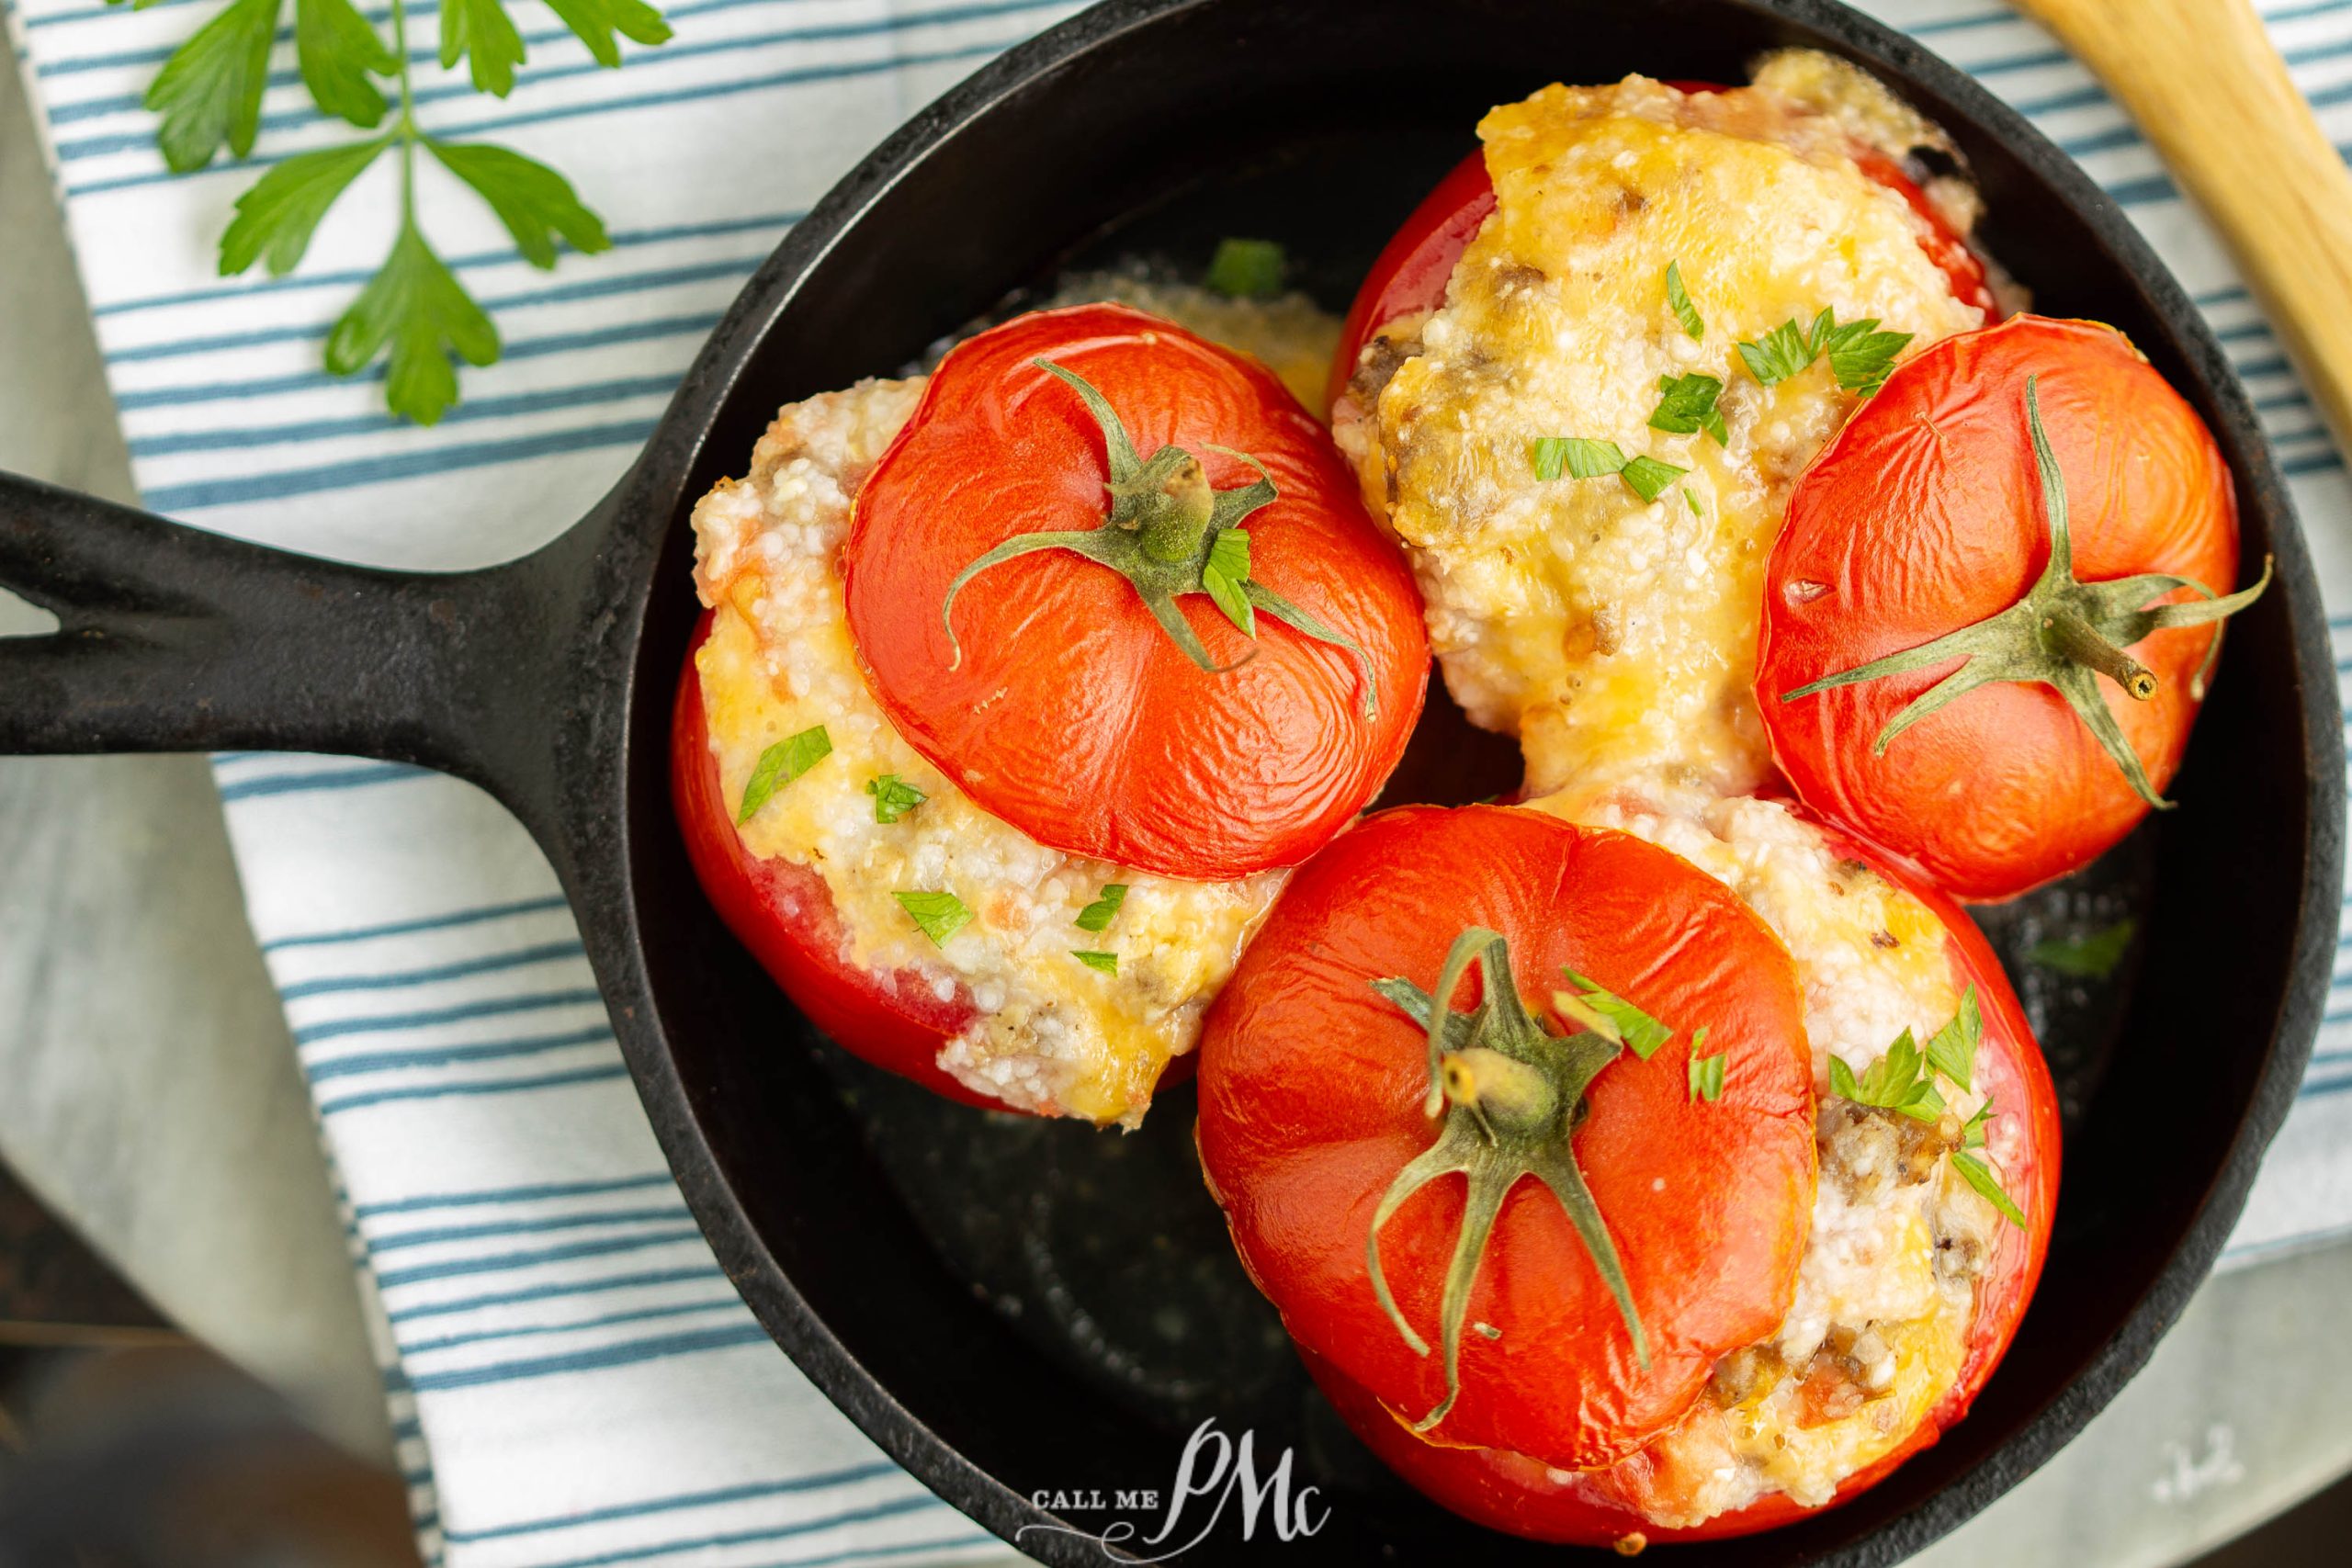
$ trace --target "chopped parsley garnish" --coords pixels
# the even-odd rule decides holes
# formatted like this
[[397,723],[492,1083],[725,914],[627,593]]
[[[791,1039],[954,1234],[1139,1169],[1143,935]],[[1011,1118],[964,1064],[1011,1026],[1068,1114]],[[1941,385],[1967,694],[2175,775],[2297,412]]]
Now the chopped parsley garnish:
[[1724,1088],[1727,1052],[1702,1057],[1700,1054],[1707,1036],[1707,1029],[1702,1026],[1693,1032],[1688,1064],[1688,1083],[1691,1102],[1714,1102],[1720,1099]]
[[1926,1046],[1926,1056],[1930,1066],[1963,1090],[1971,1090],[1973,1066],[1982,1032],[1981,1013],[1973,984],[1965,989],[1956,1015],[1932,1036]]
[[[1814,362],[1818,351],[1814,336],[1792,319],[1770,331],[1760,341],[1742,341],[1736,344],[1737,351],[1754,378],[1767,388],[1795,375]],[[1815,333],[1826,332],[1831,317],[1826,310],[1815,322]]]
[[1952,1156],[1954,1168],[1967,1183],[1996,1208],[2004,1217],[2021,1229],[2028,1228],[2028,1223],[2021,1210],[2005,1191],[1988,1166],[1977,1156],[1964,1151]]
[[1880,331],[1876,317],[1838,324],[1832,310],[1825,308],[1806,328],[1792,319],[1769,332],[1761,341],[1738,343],[1737,350],[1751,374],[1761,384],[1770,387],[1800,372],[1826,353],[1839,387],[1868,395],[1882,384],[1892,368],[1894,357],[1911,340],[1912,334]]
[[[1858,1077],[1834,1053],[1829,1064],[1833,1093],[1857,1103],[1894,1110],[1931,1124],[1939,1121],[1947,1108],[1934,1079],[1939,1072],[1964,1090],[1969,1089],[1982,1030],[1981,1014],[1973,986],[1964,992],[1958,1013],[1932,1036],[1924,1055],[1906,1028],[1883,1056]],[[2025,1229],[2028,1221],[1981,1156],[1969,1151],[1983,1149],[1994,1107],[1989,1097],[1963,1126],[1960,1148],[1952,1153],[1953,1167],[1966,1182],[2012,1223]]]
[[820,724],[768,747],[760,757],[746,785],[737,818],[738,827],[747,823],[784,785],[788,784],[831,753],[831,748],[827,729]]
[[1689,297],[1677,262],[1670,262],[1665,275],[1667,300],[1687,335],[1694,341],[1703,339],[1705,329],[1702,318]]
[[941,946],[973,919],[973,912],[953,892],[942,891],[894,892],[894,897],[934,945]]
[[1654,502],[1689,469],[1645,456],[1632,458],[1621,471],[1620,478],[1646,502]]
[[1822,343],[1839,387],[1866,396],[1877,390],[1891,372],[1895,355],[1911,341],[1912,333],[1878,331],[1878,319],[1871,318],[1835,326]]
[[1716,404],[1724,384],[1717,378],[1694,371],[1679,377],[1661,376],[1658,386],[1663,397],[1648,421],[1650,427],[1672,434],[1692,434],[1703,429],[1721,446],[1727,444],[1727,430]]
[[1203,585],[1214,603],[1245,636],[1255,637],[1255,611],[1242,586],[1250,578],[1250,536],[1238,526],[1220,530],[1213,536],[1202,576]]
[[1565,966],[1561,972],[1582,993],[1563,991],[1554,993],[1554,1006],[1562,1015],[1633,1051],[1637,1057],[1645,1061],[1673,1036],[1674,1030],[1637,1007]]
[[1693,516],[1703,517],[1704,513],[1698,501],[1689,489],[1685,488],[1683,491],[1686,502]]
[[1905,1029],[1885,1054],[1857,1077],[1842,1059],[1832,1054],[1829,1065],[1833,1093],[1859,1104],[1893,1110],[1931,1125],[1939,1121],[1947,1107],[1932,1076],[1910,1030]]
[[1080,930],[1098,934],[1108,929],[1119,912],[1128,890],[1128,885],[1103,885],[1097,898],[1085,907],[1076,919],[1075,923]]
[[865,787],[866,793],[875,797],[875,819],[879,825],[895,823],[909,811],[926,801],[927,796],[922,791],[906,784],[894,773],[870,779]]
[[1272,297],[1282,290],[1287,261],[1283,246],[1273,241],[1228,237],[1221,241],[1207,268],[1204,282],[1209,289],[1230,298],[1252,299]]
[[1071,955],[1089,967],[1107,975],[1115,976],[1118,972],[1118,954],[1113,952],[1095,950],[1071,950]]
[[1580,479],[1617,476],[1644,501],[1653,502],[1688,469],[1645,456],[1630,458],[1612,442],[1574,437],[1540,437],[1531,444],[1531,463],[1538,480],[1555,480],[1565,475]]
[[2030,962],[2053,972],[2077,978],[2106,979],[2111,976],[2128,953],[2136,931],[2136,922],[2129,918],[2074,941],[2049,939],[2037,943],[2026,953]]
[[1564,473],[1577,479],[1602,478],[1619,474],[1628,464],[1624,454],[1614,443],[1577,437],[1539,437],[1531,444],[1531,462],[1537,479],[1548,481],[1561,478]]

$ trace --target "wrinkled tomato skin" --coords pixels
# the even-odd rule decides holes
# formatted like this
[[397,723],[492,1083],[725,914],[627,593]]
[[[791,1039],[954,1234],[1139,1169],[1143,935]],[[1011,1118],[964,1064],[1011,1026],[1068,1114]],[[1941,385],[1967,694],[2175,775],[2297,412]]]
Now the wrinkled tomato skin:
[[[672,734],[672,790],[677,819],[697,877],[724,922],[817,1029],[857,1056],[962,1103],[1003,1110],[1001,1102],[971,1090],[935,1066],[939,1051],[977,1017],[967,995],[941,1002],[925,977],[911,970],[899,971],[892,985],[843,959],[843,930],[823,879],[812,869],[789,861],[755,859],[746,852],[721,794],[718,764],[710,750],[698,671],[691,650],[677,689]],[[709,627],[707,615],[692,640],[698,649]]]
[[[1397,1173],[1431,1145],[1425,1032],[1370,982],[1396,975],[1430,988],[1450,942],[1479,925],[1505,936],[1521,994],[1544,1015],[1566,965],[1668,1021],[1705,1020],[1708,1053],[1727,1057],[1721,1101],[1690,1100],[1689,1025],[1643,1060],[1625,1054],[1592,1080],[1574,1143],[1585,1179],[1613,1238],[1653,1355],[1640,1369],[1616,1306],[1562,1207],[1538,1181],[1521,1180],[1505,1200],[1468,1301],[1468,1321],[1498,1326],[1499,1337],[1463,1334],[1461,1395],[1439,1431],[1445,1441],[1505,1447],[1578,1469],[1623,1458],[1679,1417],[1724,1352],[1763,1337],[1786,1314],[1815,1181],[1810,1057],[1794,967],[1777,940],[1722,886],[1670,853],[1633,837],[1516,807],[1402,808],[1375,814],[1337,840],[1294,878],[1205,1019],[1201,1054],[1199,1151],[1243,1261],[1299,1342],[1417,1417],[1445,1396],[1442,1358],[1415,1354],[1374,1297],[1364,1265],[1373,1212]],[[1448,1176],[1406,1200],[1379,1232],[1384,1269],[1400,1310],[1435,1343],[1441,1289],[1464,1208],[1464,1182]]]
[[[1481,150],[1459,163],[1407,218],[1371,266],[1346,316],[1328,386],[1328,405],[1336,406],[1359,365],[1363,348],[1389,322],[1442,306],[1454,265],[1498,203]],[[1857,144],[1850,153],[1859,170],[1869,179],[1902,196],[1925,226],[1918,243],[1945,276],[1955,299],[1985,310],[1988,321],[2002,315],[1981,259],[1896,161],[1875,149]],[[1723,92],[1721,85],[1678,81],[1666,84],[1686,93]]]
[[[1216,883],[1302,862],[1355,818],[1393,771],[1420,711],[1430,666],[1419,598],[1401,553],[1378,531],[1328,433],[1262,365],[1124,305],[1088,305],[1026,314],[951,349],[859,491],[842,556],[845,612],[866,682],[897,731],[986,810],[1048,847],[1171,877]],[[1119,416],[1141,457],[1172,443],[1197,456],[1216,490],[1241,489],[1260,476],[1235,450],[1262,465],[1279,493],[1246,519],[1250,579],[1362,646],[1364,660],[1259,613],[1253,642],[1200,592],[1174,602],[1218,671],[1195,667],[1120,573],[1064,549],[1023,554],[972,577],[953,601],[954,642],[941,618],[954,580],[976,559],[1017,535],[1105,526],[1106,442],[1076,391],[1036,364],[1043,358],[1089,380]]]
[[[2047,685],[2008,682],[1982,685],[1911,726],[1877,756],[1872,742],[1890,718],[1957,667],[1957,661],[1785,701],[1782,694],[1813,681],[1932,640],[2009,608],[2030,589],[2048,559],[2049,536],[2023,405],[2028,377],[2036,378],[2042,419],[2066,484],[2075,575],[2089,582],[2157,571],[2192,578],[2222,593],[2236,586],[2239,525],[2229,468],[2199,416],[2114,330],[2097,323],[2023,316],[1931,345],[1896,369],[1801,475],[1767,565],[1755,691],[1778,765],[1807,805],[1915,863],[1946,891],[1969,901],[2002,901],[2080,868],[2122,838],[2150,809],[2065,701]],[[2159,681],[2152,699],[2132,701],[2103,675],[2096,684],[2160,793],[2178,770],[2199,704],[2190,683],[2216,634],[2211,626],[2160,630],[2129,649]]]
[[[2003,1161],[2002,1182],[2030,1220],[2024,1231],[2007,1224],[1979,1281],[1967,1349],[1951,1391],[1898,1449],[1848,1478],[1824,1509],[1846,1503],[1878,1483],[1962,1418],[2010,1346],[2039,1279],[2054,1219],[2061,1159],[2057,1100],[2046,1066],[2013,988],[1988,944],[1959,906],[1881,851],[1827,827],[1831,852],[1864,861],[1928,907],[1945,926],[1954,986],[1976,987],[1984,1027],[1977,1061],[1977,1083],[1994,1096],[1997,1115],[2022,1116],[2016,1158]],[[1476,1522],[1512,1534],[1561,1544],[1603,1546],[1638,1533],[1652,1543],[1719,1540],[1767,1530],[1818,1512],[1779,1494],[1687,1529],[1661,1529],[1633,1509],[1610,1472],[1564,1472],[1521,1454],[1497,1450],[1439,1447],[1416,1437],[1363,1388],[1327,1359],[1301,1348],[1308,1371],[1347,1424],[1385,1463],[1434,1501]]]

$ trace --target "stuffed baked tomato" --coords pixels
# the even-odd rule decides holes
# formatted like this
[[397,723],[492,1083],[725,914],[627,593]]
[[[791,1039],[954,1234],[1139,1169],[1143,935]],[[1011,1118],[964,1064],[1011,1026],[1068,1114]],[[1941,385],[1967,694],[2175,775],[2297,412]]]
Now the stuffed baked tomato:
[[2238,526],[2231,475],[2202,421],[2117,331],[2094,323],[2026,316],[1933,345],[1894,371],[1800,479],[1769,563],[1757,660],[1757,696],[1779,765],[1805,802],[1919,864],[1945,888],[1967,899],[2003,899],[2075,869],[2111,846],[2148,813],[2179,765],[2226,616],[2252,603],[2268,578],[2237,593]]
[[1901,164],[1911,149],[1954,157],[1944,135],[1855,67],[1809,51],[1768,55],[1747,87],[1693,89],[1636,76],[1602,87],[1552,86],[1491,111],[1478,125],[1484,151],[1446,182],[1365,283],[1340,353],[1333,434],[1355,465],[1367,503],[1406,547],[1428,603],[1431,638],[1451,692],[1473,722],[1521,740],[1530,795],[1648,787],[1668,773],[1723,795],[1752,792],[1770,779],[1770,758],[1754,712],[1752,661],[1762,563],[1796,475],[1893,366],[1927,343],[1981,326],[1996,306],[1984,269],[1964,241],[1976,197],[1956,175],[1914,183]]
[[[1623,829],[1576,826],[1527,808],[1406,809],[1367,818],[1295,877],[1211,1013],[1202,1056],[1200,1154],[1241,1255],[1343,1417],[1404,1478],[1471,1519],[1536,1539],[1592,1543],[1740,1534],[1777,1524],[1867,1487],[1961,1416],[2007,1347],[2040,1270],[2056,1197],[2055,1098],[2014,997],[1981,939],[1947,899],[1886,875],[1848,842],[1770,802],[1727,803],[1753,821],[1718,824],[1724,865],[1748,864],[1745,886]],[[1751,905],[1804,942],[1800,959]],[[1844,924],[1863,932],[1859,953],[1837,948]]]
[[1023,316],[959,344],[928,378],[868,382],[785,408],[758,446],[746,479],[721,482],[696,508],[697,589],[712,614],[682,680],[673,785],[689,850],[723,917],[811,1019],[853,1052],[978,1104],[1132,1123],[1167,1066],[1193,1044],[1201,1013],[1286,874],[1359,811],[1391,771],[1420,707],[1429,657],[1410,578],[1365,515],[1323,431],[1259,363],[1125,307],[1088,306]]

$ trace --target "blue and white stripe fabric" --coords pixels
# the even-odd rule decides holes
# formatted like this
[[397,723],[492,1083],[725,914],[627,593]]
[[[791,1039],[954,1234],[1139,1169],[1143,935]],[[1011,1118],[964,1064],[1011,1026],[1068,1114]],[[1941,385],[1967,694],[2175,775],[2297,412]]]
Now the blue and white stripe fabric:
[[[470,787],[411,769],[335,759],[229,754],[217,767],[254,923],[282,992],[340,1181],[426,1555],[459,1568],[743,1567],[960,1561],[1002,1551],[886,1461],[769,1347],[695,1234],[634,1099],[552,874],[514,821]],[[505,359],[464,377],[465,401],[432,431],[393,424],[373,380],[336,381],[319,369],[322,335],[382,254],[390,223],[382,184],[331,215],[300,273],[282,281],[215,277],[211,250],[251,168],[168,177],[138,99],[164,55],[218,7],[167,0],[137,13],[88,0],[1,0],[39,106],[140,485],[152,506],[210,529],[377,564],[458,568],[513,557],[561,529],[620,473],[703,335],[775,238],[867,147],[989,54],[1068,14],[1067,0],[681,0],[673,42],[604,72],[547,12],[519,5],[531,55],[503,103],[463,91],[428,64],[437,41],[428,6],[410,21],[430,130],[492,134],[566,170],[614,231],[610,254],[535,271],[469,196],[428,182],[424,221],[505,335]],[[2294,487],[2352,664],[2352,486],[2313,410],[2221,250],[2118,108],[2047,36],[1993,0],[1881,0],[1874,6],[2034,117],[2124,203],[2203,305],[2252,389]],[[2340,978],[2318,1059],[2233,1249],[2245,1259],[2352,1227],[2352,986]],[[2352,142],[2352,0],[2268,0],[2274,34],[2334,135]],[[276,54],[258,164],[327,141],[295,77],[289,31]]]

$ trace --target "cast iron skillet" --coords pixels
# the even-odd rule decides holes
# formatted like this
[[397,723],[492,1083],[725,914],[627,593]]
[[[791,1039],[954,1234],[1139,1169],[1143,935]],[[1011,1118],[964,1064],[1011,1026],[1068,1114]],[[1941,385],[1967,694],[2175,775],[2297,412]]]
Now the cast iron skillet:
[[[2278,582],[2238,622],[2168,821],[2135,848],[2148,880],[2146,955],[2120,1014],[2126,1070],[2083,1078],[2049,1271],[2015,1348],[1965,1425],[1859,1501],[1784,1531],[1710,1549],[1719,1562],[1892,1563],[1962,1521],[2050,1456],[2137,1370],[2214,1258],[2303,1070],[2335,949],[2344,794],[2334,667],[2306,551],[2244,394],[2188,300],[2113,205],[2047,141],[1962,75],[1889,30],[1824,0],[1113,0],[997,60],[892,136],[786,237],[717,329],[638,463],[588,518],[531,558],[461,575],[392,575],[266,551],[18,479],[0,479],[0,581],[59,614],[60,634],[0,643],[0,752],[298,749],[425,763],[487,787],[532,830],[562,877],[651,1122],[718,1257],[775,1339],[875,1439],[948,1500],[1003,1536],[1051,1523],[1100,1531],[1111,1516],[1034,1506],[1031,1494],[1169,1486],[1184,1433],[1203,1410],[1281,1448],[1334,1506],[1319,1535],[1245,1544],[1229,1520],[1197,1554],[1219,1562],[1267,1551],[1288,1562],[1437,1562],[1469,1548],[1499,1563],[1555,1559],[1556,1551],[1477,1533],[1381,1475],[1310,1397],[1236,1270],[1184,1156],[1190,1105],[1172,1098],[1136,1139],[935,1108],[819,1043],[720,929],[696,889],[671,821],[664,758],[672,689],[694,618],[686,517],[694,497],[741,464],[777,404],[894,367],[1075,257],[1154,248],[1196,260],[1220,230],[1285,240],[1328,302],[1341,303],[1383,235],[1469,143],[1479,113],[1552,80],[1609,81],[1625,73],[1734,81],[1761,48],[1808,43],[1858,59],[1953,132],[1990,201],[1984,237],[2052,313],[2096,316],[2122,327],[2212,425],[2235,472],[2250,560],[2275,554]],[[1092,1541],[1030,1529],[1021,1544],[1055,1562],[1102,1562]],[[1153,1342],[1121,1338],[1155,1304]]]

